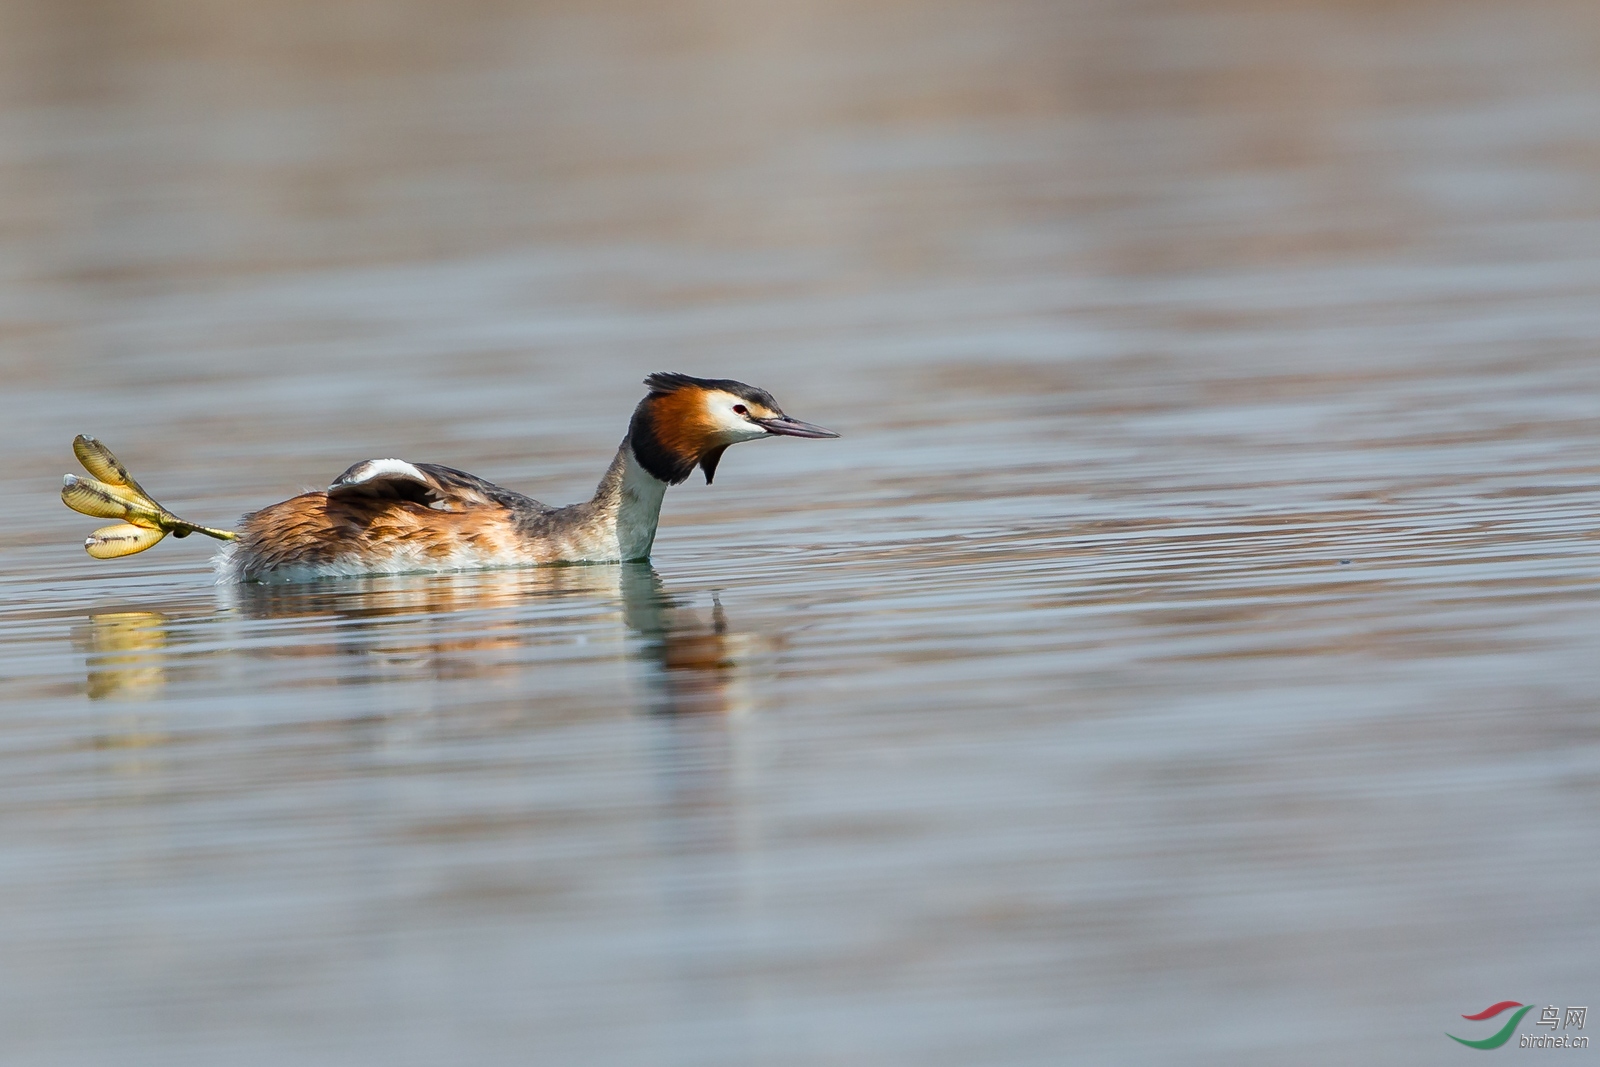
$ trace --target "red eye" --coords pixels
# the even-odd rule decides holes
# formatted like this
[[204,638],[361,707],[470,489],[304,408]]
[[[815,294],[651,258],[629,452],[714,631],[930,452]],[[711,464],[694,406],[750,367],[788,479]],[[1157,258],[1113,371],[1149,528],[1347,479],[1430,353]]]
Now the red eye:
[[741,415],[748,415],[748,410],[746,406],[741,404],[735,404],[732,409],[734,413]]

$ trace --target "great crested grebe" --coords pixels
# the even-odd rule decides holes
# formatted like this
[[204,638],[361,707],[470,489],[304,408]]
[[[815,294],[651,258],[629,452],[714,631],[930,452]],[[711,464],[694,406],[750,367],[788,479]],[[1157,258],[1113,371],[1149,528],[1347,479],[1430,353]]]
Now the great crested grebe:
[[366,460],[347,469],[325,491],[309,492],[244,516],[237,531],[214,529],[180,519],[150,497],[106,447],[87,435],[74,439],[74,452],[93,478],[65,476],[62,501],[82,514],[125,520],[96,531],[84,544],[90,556],[107,560],[144,551],[170,534],[179,538],[196,532],[227,542],[216,561],[220,581],[293,581],[321,577],[525,566],[553,563],[634,561],[649,558],[665,490],[685,480],[698,465],[710,484],[723,453],[731,444],[768,437],[834,438],[837,433],[786,416],[769,393],[737,381],[658,372],[645,380],[650,392],[636,407],[621,446],[591,500],[556,508],[450,467],[391,459]]

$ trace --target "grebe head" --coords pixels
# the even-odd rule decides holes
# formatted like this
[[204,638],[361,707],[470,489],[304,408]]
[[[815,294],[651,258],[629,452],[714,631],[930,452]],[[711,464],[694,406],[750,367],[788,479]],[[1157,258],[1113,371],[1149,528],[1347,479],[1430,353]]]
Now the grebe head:
[[635,410],[628,435],[636,459],[652,476],[672,486],[684,481],[698,464],[710,485],[722,454],[731,444],[768,437],[835,438],[839,434],[786,416],[768,392],[734,380],[697,378],[677,373],[656,373],[644,380],[651,391]]

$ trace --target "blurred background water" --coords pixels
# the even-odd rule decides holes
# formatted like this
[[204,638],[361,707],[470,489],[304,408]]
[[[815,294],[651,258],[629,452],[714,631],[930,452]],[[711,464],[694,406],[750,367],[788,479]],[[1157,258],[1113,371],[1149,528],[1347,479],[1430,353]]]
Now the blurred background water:
[[[1495,1000],[1587,1005],[1600,952],[1600,540],[1600,9],[1591,3],[1186,0],[450,3],[5,0],[0,6],[0,484],[0,1047],[11,1064],[685,1064],[1434,1063],[1469,1055],[1443,1035]],[[590,493],[651,370],[750,380],[843,439],[734,449],[712,485],[669,493],[653,565],[218,589],[198,538],[110,564],[82,555],[88,521],[57,501],[73,433],[96,433],[175,511],[219,524],[375,456],[446,462],[560,504]]]

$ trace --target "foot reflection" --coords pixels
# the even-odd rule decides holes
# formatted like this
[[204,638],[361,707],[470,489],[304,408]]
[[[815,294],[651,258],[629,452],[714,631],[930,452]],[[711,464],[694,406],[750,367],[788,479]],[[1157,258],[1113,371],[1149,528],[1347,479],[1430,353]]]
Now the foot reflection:
[[[575,644],[587,660],[622,659],[630,665],[641,710],[658,714],[738,714],[751,708],[749,673],[771,641],[734,628],[715,593],[708,609],[668,592],[660,576],[646,564],[548,567],[537,570],[339,580],[305,584],[220,587],[223,609],[211,618],[183,618],[181,624],[244,621],[247,631],[206,653],[171,648],[171,618],[159,612],[117,611],[91,615],[75,641],[85,656],[90,698],[152,699],[172,682],[174,662],[198,672],[213,657],[333,659],[339,685],[416,679],[488,678],[536,669],[527,652],[536,646]],[[313,624],[304,628],[276,624],[298,620]]]
[[130,698],[138,699],[161,690],[166,682],[165,651],[168,645],[168,617],[159,611],[113,611],[90,615],[86,626],[75,632],[75,642],[85,654],[87,695],[92,699]]

